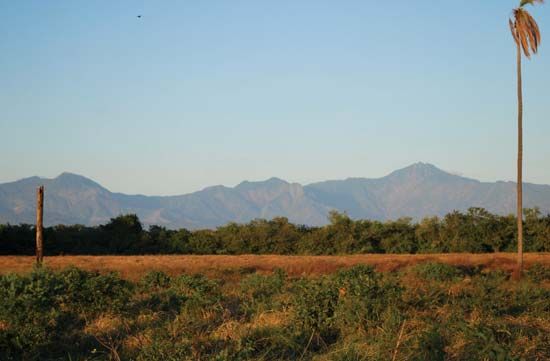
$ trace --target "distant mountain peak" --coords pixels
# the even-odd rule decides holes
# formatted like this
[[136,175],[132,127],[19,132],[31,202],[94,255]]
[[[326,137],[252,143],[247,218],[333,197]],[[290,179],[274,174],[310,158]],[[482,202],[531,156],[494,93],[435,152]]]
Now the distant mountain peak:
[[445,172],[436,166],[430,163],[421,162],[417,162],[412,164],[411,165],[401,169],[402,170],[419,170],[426,171]]
[[399,179],[413,178],[419,180],[428,178],[433,177],[453,177],[453,175],[449,173],[444,171],[432,164],[428,163],[418,162],[404,168],[396,170],[388,175],[387,178],[401,178]]
[[85,177],[77,174],[76,173],[66,172],[62,172],[62,173],[58,175],[55,179],[72,179],[87,180],[89,179]]
[[76,187],[88,187],[99,188],[104,189],[100,184],[88,178],[74,173],[68,172],[63,172],[51,181],[55,183],[55,184],[59,186]]
[[268,179],[264,182],[271,184],[288,184],[288,182],[280,178],[276,177],[272,177]]
[[235,187],[240,189],[247,188],[252,188],[266,186],[288,185],[289,183],[286,181],[277,177],[271,177],[271,178],[261,181],[250,181],[246,180],[238,184],[238,185]]

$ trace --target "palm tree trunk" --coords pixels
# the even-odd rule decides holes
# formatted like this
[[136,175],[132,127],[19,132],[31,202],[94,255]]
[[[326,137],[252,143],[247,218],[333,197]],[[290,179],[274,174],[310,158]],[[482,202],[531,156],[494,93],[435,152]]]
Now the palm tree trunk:
[[517,274],[520,279],[523,271],[523,229],[522,184],[522,173],[523,151],[523,111],[522,82],[521,59],[521,51],[519,41],[517,44],[517,84],[518,106],[518,142],[517,165],[517,220],[518,242]]
[[36,220],[36,263],[38,266],[42,265],[43,259],[43,215],[44,187],[40,185],[37,189],[37,197]]

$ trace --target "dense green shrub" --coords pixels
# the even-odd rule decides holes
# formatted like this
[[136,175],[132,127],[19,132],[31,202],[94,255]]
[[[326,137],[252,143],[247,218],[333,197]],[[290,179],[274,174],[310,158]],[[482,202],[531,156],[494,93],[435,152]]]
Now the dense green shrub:
[[164,289],[169,287],[171,283],[171,277],[165,273],[161,271],[150,271],[145,274],[140,281],[140,285],[143,289],[148,291]]
[[286,274],[282,269],[277,269],[270,275],[252,274],[244,277],[240,283],[240,291],[242,306],[245,313],[249,315],[266,311],[273,309],[275,306],[275,302],[274,297],[282,292],[287,278]]
[[296,326],[307,334],[311,334],[324,338],[329,338],[325,342],[329,341],[329,339],[334,338],[337,332],[335,315],[338,304],[339,293],[335,283],[329,278],[323,277],[318,279],[302,279],[296,282],[294,289],[294,297],[293,302],[295,319],[294,321]]
[[516,315],[520,315],[528,312],[533,314],[550,315],[550,288],[542,288],[530,283],[525,282],[515,287],[512,292],[511,298],[511,304],[509,308],[509,314]]
[[84,271],[74,267],[71,267],[57,274],[64,287],[60,291],[60,303],[80,314],[94,315],[100,313],[122,311],[127,306],[133,286],[128,282],[122,279],[115,273],[101,274],[97,272],[92,272]]
[[412,341],[411,354],[410,361],[423,361],[427,360],[434,361],[444,361],[446,355],[445,350],[446,342],[443,335],[443,330],[437,326],[433,326],[428,329],[423,331],[416,335]]
[[1,332],[2,343],[6,345],[9,354],[32,359],[32,355],[45,353],[52,356],[69,352],[80,343],[85,341],[82,336],[77,336],[74,331],[85,324],[85,319],[92,318],[103,312],[121,312],[128,302],[131,294],[131,285],[114,274],[102,275],[73,268],[67,269],[61,272],[54,272],[45,268],[38,268],[26,276],[8,275],[0,277],[0,320],[8,324],[11,330],[17,330],[17,332]]
[[490,327],[480,324],[475,326],[464,324],[458,324],[456,328],[456,332],[462,334],[466,341],[464,347],[461,351],[459,358],[461,360],[484,361],[483,360],[507,361],[518,360],[518,358],[512,357],[509,346],[506,342],[503,342],[499,339],[506,336],[506,335]]
[[277,269],[270,275],[252,274],[244,278],[243,279],[240,284],[241,288],[241,293],[255,300],[264,301],[281,292],[286,280],[286,273],[281,269]]
[[365,330],[376,325],[387,308],[392,307],[399,307],[401,304],[401,287],[395,283],[387,280],[383,280],[381,274],[375,272],[372,266],[359,265],[351,268],[339,271],[334,277],[334,281],[339,293],[338,304],[335,313],[335,317],[340,328],[351,329],[359,327]]
[[459,268],[450,265],[441,263],[431,262],[425,263],[420,263],[413,268],[417,275],[427,280],[431,280],[443,282],[444,281],[451,281],[455,280],[459,278],[463,275]]
[[540,263],[535,263],[537,264],[534,264],[526,271],[528,278],[535,282],[546,282],[550,281],[550,267],[544,265]]
[[66,326],[63,321],[68,317],[59,308],[60,297],[64,286],[60,279],[50,272],[35,269],[27,278],[14,275],[0,276],[0,320],[10,327],[2,332],[2,343],[6,348],[5,353],[14,357],[25,357],[34,358],[34,355],[40,354],[50,349],[60,340],[56,337],[61,329]]
[[150,312],[156,313],[159,312],[163,313],[166,317],[171,318],[176,317],[187,298],[171,289],[159,289],[155,292],[152,288],[152,292],[148,291],[143,291],[142,297],[139,300],[138,309],[143,307]]
[[455,297],[446,297],[444,302],[450,302],[454,307],[458,307],[466,312],[481,312],[488,315],[495,316],[501,316],[514,313],[514,303],[512,302],[513,296],[512,290],[504,286],[509,279],[509,275],[501,271],[492,271],[490,272],[482,273],[474,277],[461,287],[461,292]]
[[170,283],[170,289],[182,296],[186,298],[186,302],[191,303],[197,306],[210,306],[220,301],[221,299],[221,292],[219,282],[210,279],[200,274],[190,275],[183,274],[172,279]]

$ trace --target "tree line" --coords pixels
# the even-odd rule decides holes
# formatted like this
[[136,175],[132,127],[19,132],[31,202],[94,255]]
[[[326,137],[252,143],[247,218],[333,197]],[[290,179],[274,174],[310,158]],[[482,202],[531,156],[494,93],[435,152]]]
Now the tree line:
[[[124,255],[151,254],[300,254],[319,255],[377,253],[432,253],[465,252],[477,253],[517,251],[517,236],[516,217],[512,215],[503,216],[493,214],[482,208],[471,208],[465,212],[455,211],[441,217],[426,218],[419,222],[413,222],[411,218],[401,218],[393,221],[353,220],[345,214],[334,211],[329,214],[329,222],[326,226],[314,227],[293,224],[286,218],[280,217],[270,220],[256,219],[244,224],[231,223],[214,229],[191,230],[184,229],[172,230],[159,226],[151,226],[146,229],[135,214],[124,215],[111,219],[108,224],[92,227],[77,225],[60,225],[44,228],[44,250],[46,255],[81,254],[99,255],[104,254],[120,254]],[[33,255],[35,251],[35,227],[27,224],[13,225],[0,225],[0,255]],[[525,251],[550,252],[550,215],[543,215],[537,208],[524,210]]]

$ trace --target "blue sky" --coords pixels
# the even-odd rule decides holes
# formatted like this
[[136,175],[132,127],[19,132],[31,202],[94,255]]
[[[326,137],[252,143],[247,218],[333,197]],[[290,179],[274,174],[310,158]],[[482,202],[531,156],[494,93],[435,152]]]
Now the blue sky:
[[[216,184],[234,185],[243,180],[259,180],[275,176],[302,183],[355,176],[376,177],[418,161],[430,162],[445,170],[488,181],[515,179],[516,139],[515,49],[506,22],[517,1],[490,0],[478,1],[293,1],[1,1],[0,7],[0,183],[34,175],[53,177],[66,170],[88,176],[114,191],[149,194],[181,194]],[[530,9],[540,25],[544,40],[537,57],[524,63],[525,101],[525,180],[550,184],[550,108],[548,85],[550,81],[550,35],[550,4]]]

